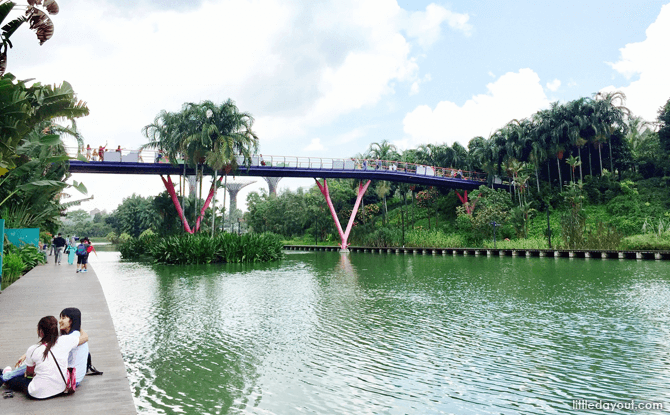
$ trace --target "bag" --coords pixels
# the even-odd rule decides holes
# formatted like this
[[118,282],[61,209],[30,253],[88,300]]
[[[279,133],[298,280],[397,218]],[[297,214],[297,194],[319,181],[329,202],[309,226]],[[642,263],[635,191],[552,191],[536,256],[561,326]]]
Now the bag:
[[76,250],[76,254],[80,256],[86,255],[87,251],[86,252],[86,248],[84,244],[80,244],[77,248]]
[[66,382],[66,388],[65,393],[71,394],[75,393],[76,387],[76,368],[72,367],[74,368],[67,368],[68,374]]
[[68,374],[68,379],[66,380],[56,358],[51,350],[50,351],[53,359],[56,364],[60,374],[65,384],[65,388],[64,393],[67,394],[74,394],[76,389],[76,378],[75,374],[76,372],[76,368],[67,368]]

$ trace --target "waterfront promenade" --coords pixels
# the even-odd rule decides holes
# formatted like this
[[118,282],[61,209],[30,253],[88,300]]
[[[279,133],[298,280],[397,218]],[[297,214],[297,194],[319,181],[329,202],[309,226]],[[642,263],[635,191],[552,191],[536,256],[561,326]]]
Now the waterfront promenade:
[[109,414],[137,414],[110,312],[101,286],[92,266],[89,264],[89,272],[76,274],[74,265],[67,265],[66,261],[59,266],[53,264],[51,255],[48,264],[36,267],[5,290],[0,295],[0,363],[2,367],[14,364],[30,345],[37,342],[36,326],[40,318],[47,315],[57,316],[64,307],[78,307],[82,313],[82,329],[88,333],[93,365],[105,374],[101,376],[87,376],[73,396],[61,396],[43,401],[28,400],[23,393],[15,393],[13,398],[0,400],[0,413],[7,414]]

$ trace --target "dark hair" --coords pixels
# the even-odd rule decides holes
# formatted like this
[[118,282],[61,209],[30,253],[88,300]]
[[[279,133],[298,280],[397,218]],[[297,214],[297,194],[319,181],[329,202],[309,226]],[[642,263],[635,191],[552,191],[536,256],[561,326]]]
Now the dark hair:
[[53,316],[48,316],[41,318],[38,324],[38,332],[42,332],[42,336],[39,342],[45,344],[46,347],[43,356],[43,360],[46,360],[49,352],[53,345],[55,345],[59,335],[58,330],[58,323],[57,319]]
[[66,308],[61,311],[60,316],[62,317],[64,316],[70,318],[71,323],[70,332],[66,333],[61,330],[61,334],[69,334],[74,331],[81,331],[81,313],[78,308],[70,307],[71,308]]

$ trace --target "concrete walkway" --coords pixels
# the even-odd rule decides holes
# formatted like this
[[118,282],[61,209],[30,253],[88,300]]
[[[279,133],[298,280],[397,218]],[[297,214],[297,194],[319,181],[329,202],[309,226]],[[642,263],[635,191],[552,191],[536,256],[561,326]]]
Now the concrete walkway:
[[38,341],[36,330],[39,319],[47,315],[58,316],[61,310],[67,307],[78,307],[82,313],[82,327],[89,335],[89,345],[93,365],[105,374],[101,376],[87,376],[73,396],[61,396],[43,401],[28,400],[23,393],[15,393],[13,398],[0,400],[0,414],[7,414],[137,414],[110,312],[101,286],[95,273],[90,264],[88,273],[75,273],[76,265],[68,265],[65,258],[62,265],[54,265],[51,255],[48,264],[37,267],[14,283],[0,294],[0,367],[12,366],[30,345]]

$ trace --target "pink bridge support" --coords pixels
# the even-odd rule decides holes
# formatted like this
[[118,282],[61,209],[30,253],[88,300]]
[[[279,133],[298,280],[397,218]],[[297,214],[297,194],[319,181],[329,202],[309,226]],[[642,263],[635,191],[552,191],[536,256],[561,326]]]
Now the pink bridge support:
[[342,252],[348,251],[349,244],[347,243],[348,237],[353,226],[354,220],[363,197],[371,181],[369,179],[365,185],[359,183],[357,198],[351,213],[350,218],[346,230],[343,232],[341,225],[336,213],[329,194],[329,191],[326,178],[323,178],[323,185],[319,183],[317,179],[315,179],[317,185],[326,199],[330,212],[338,230],[339,235],[341,239],[341,243],[340,247]]
[[195,232],[190,228],[190,227],[185,217],[174,188],[174,185],[169,174],[167,177],[167,181],[161,174],[161,180],[162,180],[167,191],[171,198],[181,220],[183,224],[185,231],[191,234]]
[[[212,199],[214,195],[216,185],[216,181],[213,181],[209,191],[208,196],[202,208],[199,216],[198,216],[195,228],[195,232],[199,231],[201,223],[201,221],[203,218],[206,210],[211,202]],[[220,184],[224,176],[222,175],[221,175],[218,180]]]
[[476,204],[479,199],[479,198],[475,199],[472,203],[468,203],[468,194],[467,190],[465,191],[464,192],[464,196],[460,196],[462,195],[457,191],[455,192],[465,207],[467,215],[472,215],[473,212]]

